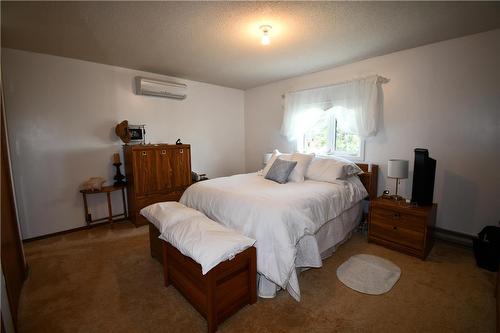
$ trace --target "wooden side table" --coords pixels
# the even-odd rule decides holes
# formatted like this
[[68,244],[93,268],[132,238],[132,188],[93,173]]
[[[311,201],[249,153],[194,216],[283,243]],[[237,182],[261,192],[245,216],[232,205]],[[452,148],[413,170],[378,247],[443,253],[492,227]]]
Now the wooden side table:
[[[90,227],[92,223],[99,222],[107,220],[112,227],[112,222],[115,221],[124,219],[128,218],[125,198],[125,191],[126,185],[113,185],[111,186],[104,186],[99,190],[94,191],[92,190],[80,190],[83,196],[84,205],[85,211],[85,219],[88,227]],[[101,218],[93,220],[91,215],[88,210],[87,195],[92,194],[97,194],[99,193],[105,193],[107,197],[108,213],[108,217]],[[113,215],[112,209],[111,198],[111,192],[121,190],[124,210],[124,212],[120,214]]]
[[369,227],[368,240],[375,243],[409,254],[419,257],[424,260],[432,247],[432,231],[436,223],[437,204],[423,207],[416,207],[401,201],[396,201],[389,199],[378,198],[371,202],[369,217]]

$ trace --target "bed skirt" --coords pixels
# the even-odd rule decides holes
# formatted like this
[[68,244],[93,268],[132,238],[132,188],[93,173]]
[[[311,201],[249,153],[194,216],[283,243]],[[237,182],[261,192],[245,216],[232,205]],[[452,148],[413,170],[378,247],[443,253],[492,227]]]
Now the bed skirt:
[[[296,277],[303,271],[312,268],[318,268],[322,266],[322,260],[331,256],[337,249],[337,248],[350,239],[354,230],[358,225],[361,219],[363,211],[363,202],[361,201],[335,218],[326,223],[313,235],[305,235],[299,242],[297,246],[297,257],[295,262],[296,270]],[[262,275],[258,273],[258,296],[262,298],[274,298],[277,292],[282,288]],[[287,288],[287,291],[296,299],[300,299],[300,296],[296,294],[292,288]]]

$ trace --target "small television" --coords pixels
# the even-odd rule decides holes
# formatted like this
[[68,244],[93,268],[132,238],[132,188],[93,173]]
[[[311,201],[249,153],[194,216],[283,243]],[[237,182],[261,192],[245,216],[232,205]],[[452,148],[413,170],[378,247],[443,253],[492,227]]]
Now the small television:
[[145,144],[145,125],[128,125],[127,129],[130,136],[130,144]]
[[412,193],[412,197],[411,202],[421,206],[427,206],[432,205],[433,201],[434,184],[436,165],[436,160],[429,157],[429,153],[427,149],[419,148],[415,148],[415,156],[413,180]]

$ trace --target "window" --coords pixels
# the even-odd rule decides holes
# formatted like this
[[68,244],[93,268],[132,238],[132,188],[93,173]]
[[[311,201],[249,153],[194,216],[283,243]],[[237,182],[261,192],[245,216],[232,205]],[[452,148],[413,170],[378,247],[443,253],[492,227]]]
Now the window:
[[319,117],[317,121],[306,129],[302,138],[297,141],[298,145],[297,150],[308,153],[314,153],[318,155],[332,155],[341,156],[353,160],[360,161],[364,159],[364,141],[357,135],[352,133],[349,127],[353,120],[349,118],[349,111],[342,108],[333,108],[326,111]]
[[281,134],[289,140],[297,142],[297,150],[303,152],[314,152],[318,154],[343,156],[354,161],[364,161],[364,138],[372,137],[377,134],[379,118],[381,114],[382,102],[379,98],[382,94],[381,85],[389,80],[374,74],[368,77],[322,87],[305,89],[286,93],[284,100],[284,110]]

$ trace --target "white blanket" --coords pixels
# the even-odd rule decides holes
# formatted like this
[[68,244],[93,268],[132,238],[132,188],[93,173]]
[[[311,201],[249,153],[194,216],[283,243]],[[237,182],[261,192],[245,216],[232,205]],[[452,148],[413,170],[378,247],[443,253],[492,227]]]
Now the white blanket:
[[295,270],[295,261],[297,254],[296,245],[304,235],[312,235],[327,221],[334,218],[364,198],[368,194],[357,177],[352,177],[347,181],[339,181],[335,184],[307,180],[301,183],[278,184],[254,173],[220,178],[196,183],[185,191],[180,202],[204,213],[210,218],[251,238],[256,239],[258,272],[281,287],[288,290],[295,299],[300,300],[300,291]]
[[141,209],[140,213],[155,225],[161,233],[159,237],[171,244],[183,254],[191,258],[202,266],[202,274],[205,274],[221,262],[232,259],[237,254],[252,246],[255,241],[223,226],[207,218],[203,213],[187,207],[177,202],[160,202]]

